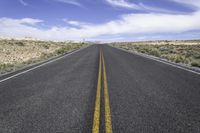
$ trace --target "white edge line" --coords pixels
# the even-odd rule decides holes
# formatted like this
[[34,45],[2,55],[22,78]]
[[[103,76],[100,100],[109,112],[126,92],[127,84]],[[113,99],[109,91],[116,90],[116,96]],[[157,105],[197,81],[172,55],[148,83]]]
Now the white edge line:
[[92,45],[90,45],[88,46],[87,46],[83,48],[79,49],[65,55],[54,59],[46,62],[34,67],[24,71],[18,73],[4,79],[0,80],[0,83],[10,79],[18,76],[33,70],[43,66],[51,63],[66,57],[73,54],[86,48],[90,46]]
[[[120,48],[114,47],[112,48],[117,48],[118,49],[129,53],[138,55],[152,60],[166,64],[180,69],[190,72],[195,74],[200,75],[200,73],[186,68],[180,66],[165,62],[161,60],[156,59],[152,57],[150,57],[147,55],[143,55],[139,53],[134,53]],[[110,47],[112,47],[111,45]]]

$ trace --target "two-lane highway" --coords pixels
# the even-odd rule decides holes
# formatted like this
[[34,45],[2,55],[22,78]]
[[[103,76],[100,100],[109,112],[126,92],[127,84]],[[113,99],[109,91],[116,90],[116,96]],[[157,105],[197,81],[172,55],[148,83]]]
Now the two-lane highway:
[[0,83],[0,133],[91,133],[89,132],[98,133],[104,132],[123,133],[200,133],[200,76],[196,74],[168,65],[114,48],[104,45],[93,45],[70,55],[37,68],[4,81]]

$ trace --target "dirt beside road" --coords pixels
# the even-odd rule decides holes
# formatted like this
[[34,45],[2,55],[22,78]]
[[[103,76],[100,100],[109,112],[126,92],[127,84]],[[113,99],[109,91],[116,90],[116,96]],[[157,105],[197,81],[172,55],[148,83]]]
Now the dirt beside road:
[[4,73],[19,69],[28,65],[42,61],[52,57],[60,55],[76,49],[78,49],[88,44],[79,43],[61,42],[43,41],[27,40],[1,39],[0,42],[0,74],[4,74]]

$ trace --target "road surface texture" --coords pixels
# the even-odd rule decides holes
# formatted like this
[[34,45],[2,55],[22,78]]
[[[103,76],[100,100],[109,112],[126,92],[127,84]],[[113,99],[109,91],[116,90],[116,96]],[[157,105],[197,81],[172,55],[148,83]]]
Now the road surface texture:
[[0,133],[91,133],[89,132],[98,133],[153,133],[200,133],[200,75],[184,70],[134,54],[129,53],[106,45],[93,45],[91,46],[48,64],[10,78],[4,76],[7,80],[0,82]]

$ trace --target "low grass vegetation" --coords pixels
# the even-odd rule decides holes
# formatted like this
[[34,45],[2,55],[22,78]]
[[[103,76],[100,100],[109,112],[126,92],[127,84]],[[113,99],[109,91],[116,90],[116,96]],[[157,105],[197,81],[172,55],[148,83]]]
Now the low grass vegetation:
[[79,49],[90,44],[86,43],[82,43],[62,42],[42,41],[28,40],[24,40],[4,39],[0,39],[0,75],[9,72],[25,67],[25,66],[44,61],[51,58],[67,53],[74,50]]
[[189,66],[198,67],[200,68],[200,41],[198,40],[190,40],[186,41],[159,41],[141,42],[133,42],[115,43],[111,44],[115,47],[121,48],[127,50],[134,52],[137,52],[146,54],[151,55],[165,59],[176,63],[180,63],[185,64]]

